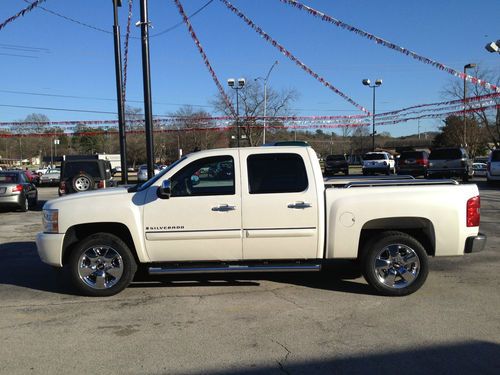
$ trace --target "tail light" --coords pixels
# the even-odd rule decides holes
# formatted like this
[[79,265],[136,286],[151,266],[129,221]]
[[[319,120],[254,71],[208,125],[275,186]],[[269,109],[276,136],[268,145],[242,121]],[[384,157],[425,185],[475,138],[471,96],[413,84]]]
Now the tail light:
[[427,164],[425,159],[417,159],[416,162],[416,164],[424,166]]
[[12,192],[19,192],[23,191],[23,185],[19,184],[13,187],[12,188]]
[[474,196],[476,197],[470,198],[467,202],[466,215],[466,219],[467,227],[474,227],[479,226],[480,222],[480,197],[478,196]]
[[66,192],[66,187],[65,182],[60,182],[59,189],[60,193],[63,194]]
[[101,189],[105,187],[105,183],[104,180],[102,180],[98,182],[97,186],[100,190]]

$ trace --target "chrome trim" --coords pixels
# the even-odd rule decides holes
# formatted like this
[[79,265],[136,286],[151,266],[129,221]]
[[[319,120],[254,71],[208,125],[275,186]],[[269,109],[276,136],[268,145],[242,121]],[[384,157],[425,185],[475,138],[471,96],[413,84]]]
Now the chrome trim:
[[150,275],[181,274],[220,273],[270,272],[313,272],[321,270],[321,264],[316,264],[314,265],[282,266],[269,266],[233,265],[214,267],[178,267],[174,268],[160,267],[149,267],[148,271]]

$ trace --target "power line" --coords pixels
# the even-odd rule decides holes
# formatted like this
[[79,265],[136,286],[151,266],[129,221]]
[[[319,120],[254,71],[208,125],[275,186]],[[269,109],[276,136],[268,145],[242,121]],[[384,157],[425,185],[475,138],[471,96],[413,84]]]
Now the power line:
[[[75,99],[82,99],[104,101],[111,101],[115,102],[117,99],[109,98],[96,97],[82,96],[72,95],[52,94],[31,92],[10,90],[0,90],[1,93],[38,96],[47,97],[53,97]],[[152,102],[158,105],[181,106],[185,106],[200,107],[211,108],[214,106],[206,105],[195,104],[183,103],[178,103],[156,102]],[[127,100],[127,102],[130,102],[142,104],[144,102],[140,100]]]
[[26,46],[14,44],[10,44],[0,43],[0,47],[7,48],[17,48],[21,49],[34,50],[46,52],[50,52],[50,50],[46,48],[36,47]]
[[17,57],[32,58],[37,59],[38,57],[39,56],[26,55],[22,55],[6,53],[1,53],[0,51],[0,55],[5,56]]
[[[39,8],[53,15],[64,19],[70,22],[72,22],[84,27],[108,34],[112,34],[112,32],[99,27],[95,26],[89,24],[70,17],[64,15],[41,6]],[[150,38],[156,37],[167,33],[177,28],[183,24],[182,21],[170,27],[155,34],[150,35]],[[190,15],[187,17],[190,18],[195,16],[198,14],[214,1],[210,0]],[[28,4],[32,4],[32,2],[28,0],[22,0]],[[141,39],[138,37],[130,36],[130,38],[135,39]]]

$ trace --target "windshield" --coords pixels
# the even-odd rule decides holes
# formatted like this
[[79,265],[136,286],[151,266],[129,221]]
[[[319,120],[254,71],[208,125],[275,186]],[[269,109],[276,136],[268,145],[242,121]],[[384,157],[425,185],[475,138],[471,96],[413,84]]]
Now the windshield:
[[141,191],[147,188],[152,185],[157,181],[162,178],[165,174],[182,161],[186,159],[188,157],[186,156],[185,156],[180,159],[179,159],[166,168],[149,180],[145,182],[137,187],[137,191]]
[[367,154],[364,156],[364,160],[383,160],[387,159],[385,154]]
[[454,148],[450,149],[437,149],[432,151],[429,157],[430,160],[441,160],[460,159],[462,158],[462,154],[460,150],[461,149],[457,149]]

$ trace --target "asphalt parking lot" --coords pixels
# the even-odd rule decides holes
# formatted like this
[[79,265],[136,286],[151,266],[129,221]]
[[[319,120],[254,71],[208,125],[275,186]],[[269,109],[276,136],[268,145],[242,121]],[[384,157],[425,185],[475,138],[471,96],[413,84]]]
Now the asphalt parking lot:
[[427,282],[420,291],[407,297],[391,298],[375,295],[350,262],[338,262],[332,270],[318,274],[232,276],[224,279],[202,277],[187,279],[141,277],[117,297],[99,299],[75,295],[63,276],[41,262],[36,253],[34,236],[41,228],[41,203],[57,196],[56,188],[39,188],[40,207],[33,212],[0,212],[0,374],[86,373],[139,374],[281,374],[342,373],[357,374],[390,372],[452,374],[500,374],[500,362],[500,186],[490,187],[482,180],[476,179],[481,191],[482,207],[481,231],[488,235],[488,244],[483,252],[455,258],[435,258],[430,260],[431,269]]

